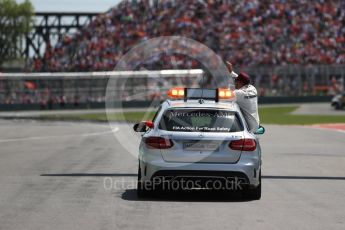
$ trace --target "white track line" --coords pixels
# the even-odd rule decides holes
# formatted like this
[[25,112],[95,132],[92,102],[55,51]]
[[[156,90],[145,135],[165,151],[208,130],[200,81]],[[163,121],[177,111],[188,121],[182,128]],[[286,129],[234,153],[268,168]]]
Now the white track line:
[[78,137],[76,138],[81,137],[98,136],[112,133],[116,132],[120,129],[117,127],[116,127],[111,130],[102,132],[87,133],[75,134],[60,135],[48,136],[41,136],[22,138],[3,139],[1,140],[0,138],[0,143],[14,142],[23,141],[41,140],[45,139],[60,138],[64,138],[68,137],[69,138]]

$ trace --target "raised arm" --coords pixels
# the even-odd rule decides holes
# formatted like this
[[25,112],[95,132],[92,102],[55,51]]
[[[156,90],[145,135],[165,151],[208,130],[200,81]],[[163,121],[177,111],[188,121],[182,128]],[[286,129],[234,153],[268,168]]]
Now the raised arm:
[[231,76],[231,77],[235,78],[238,77],[238,74],[233,71],[233,69],[232,62],[231,64],[228,60],[226,63],[226,64]]

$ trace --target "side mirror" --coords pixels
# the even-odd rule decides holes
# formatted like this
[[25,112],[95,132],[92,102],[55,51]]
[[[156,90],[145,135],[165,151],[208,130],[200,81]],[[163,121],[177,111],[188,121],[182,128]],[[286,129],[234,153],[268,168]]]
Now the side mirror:
[[147,128],[152,128],[150,129],[154,128],[154,125],[152,121],[143,121],[139,123],[137,123],[133,126],[133,130],[136,132],[145,132],[149,129]]
[[260,135],[261,135],[265,133],[265,128],[264,127],[260,125],[256,132],[253,134]]

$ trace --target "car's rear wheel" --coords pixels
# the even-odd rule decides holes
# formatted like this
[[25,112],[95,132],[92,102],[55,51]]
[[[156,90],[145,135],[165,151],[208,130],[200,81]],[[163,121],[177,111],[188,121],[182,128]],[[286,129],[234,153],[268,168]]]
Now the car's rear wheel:
[[343,107],[338,103],[335,103],[333,106],[335,110],[339,110]]
[[143,198],[148,196],[149,194],[149,192],[141,181],[141,171],[140,164],[139,164],[138,168],[138,172],[137,189],[137,195],[139,198]]
[[253,188],[247,187],[249,188],[244,189],[243,193],[243,197],[246,199],[253,200],[260,200],[261,198],[261,173],[260,171],[259,178],[259,185],[257,187]]

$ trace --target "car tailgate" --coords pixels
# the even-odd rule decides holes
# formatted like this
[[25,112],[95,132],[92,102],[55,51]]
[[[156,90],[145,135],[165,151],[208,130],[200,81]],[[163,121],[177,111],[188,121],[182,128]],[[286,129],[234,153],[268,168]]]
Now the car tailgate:
[[161,136],[171,140],[174,144],[172,148],[166,149],[161,149],[162,156],[165,161],[170,162],[192,163],[196,162],[205,163],[236,163],[239,159],[241,155],[241,151],[229,149],[229,143],[233,140],[237,140],[242,139],[244,135],[243,132],[229,133],[188,132],[177,132],[172,133],[167,131],[163,131]]

